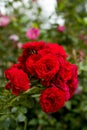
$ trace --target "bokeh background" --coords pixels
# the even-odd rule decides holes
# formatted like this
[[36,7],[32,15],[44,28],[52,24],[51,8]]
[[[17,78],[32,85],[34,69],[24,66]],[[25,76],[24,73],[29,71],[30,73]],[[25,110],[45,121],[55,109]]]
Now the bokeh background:
[[[87,130],[87,0],[30,0],[0,0],[0,130],[69,130]],[[20,105],[13,105],[10,109],[6,109],[5,105],[7,104],[12,97],[4,88],[6,83],[6,80],[4,76],[4,70],[11,66],[12,64],[17,62],[17,58],[21,53],[21,48],[22,44],[28,41],[34,41],[35,41],[44,40],[42,41],[57,43],[63,46],[69,55],[68,59],[71,63],[75,63],[78,67],[78,73],[79,83],[78,88],[73,97],[65,105],[60,111],[48,115],[43,112],[35,99],[34,101],[30,100],[28,104],[24,101],[21,101]],[[29,29],[33,28],[32,33]],[[30,35],[26,33],[30,31]],[[35,35],[34,39],[31,35]],[[38,30],[39,34],[37,35]]]

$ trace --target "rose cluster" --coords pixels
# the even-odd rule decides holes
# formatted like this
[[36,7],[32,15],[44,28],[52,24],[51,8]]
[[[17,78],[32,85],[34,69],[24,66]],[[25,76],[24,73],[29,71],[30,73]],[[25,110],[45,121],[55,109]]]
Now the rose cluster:
[[6,84],[6,89],[11,89],[13,94],[17,96],[21,92],[25,91],[32,88],[31,82],[33,79],[35,80],[39,79],[38,80],[45,89],[41,91],[40,98],[39,102],[44,112],[48,113],[51,112],[55,112],[62,108],[64,106],[65,102],[69,100],[72,96],[74,93],[76,89],[78,84],[77,71],[77,66],[74,64],[72,64],[66,60],[68,56],[65,51],[64,48],[56,43],[46,43],[42,41],[38,41],[40,42],[30,42],[23,44],[22,49],[23,49],[23,53],[22,54],[18,59],[18,63],[13,65],[12,67],[6,70],[5,71],[5,75],[6,77],[9,81],[7,85]]

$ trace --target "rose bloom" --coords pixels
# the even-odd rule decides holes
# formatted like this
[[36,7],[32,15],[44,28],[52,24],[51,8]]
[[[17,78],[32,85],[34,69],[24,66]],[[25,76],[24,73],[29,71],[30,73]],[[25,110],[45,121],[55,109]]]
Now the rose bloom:
[[72,75],[72,64],[66,61],[65,62],[63,66],[62,66],[59,72],[59,76],[63,81],[67,81],[67,80],[71,79]]
[[36,51],[41,50],[45,48],[46,47],[46,43],[44,41],[40,41],[38,42],[28,42],[24,44],[23,43],[22,49],[26,50],[27,52],[27,50],[31,52],[32,55],[32,51],[36,52],[34,51],[38,52]]
[[72,67],[72,75],[71,79],[67,81],[67,85],[69,86],[70,97],[72,97],[78,86],[78,73],[77,66],[73,64]]
[[61,67],[62,65],[63,67],[65,60],[68,56],[66,53],[66,52],[62,46],[57,44],[57,43],[54,44],[48,43],[47,44],[43,49],[38,51],[38,55],[39,54],[43,57],[45,55],[49,54],[56,55],[58,61]]
[[40,34],[40,30],[37,28],[32,28],[28,29],[28,31],[26,33],[26,37],[32,40],[34,40],[38,38]]
[[66,101],[69,100],[70,96],[69,87],[66,82],[67,81],[64,81],[60,78],[58,74],[57,74],[52,81],[53,83],[53,85],[54,83],[56,87],[57,87],[65,92],[65,99]]
[[30,56],[26,61],[26,66],[27,72],[28,72],[33,75],[36,75],[35,68],[36,67],[34,67],[36,62],[40,59],[40,56],[38,54],[34,54]]
[[13,66],[9,69],[6,70],[5,73],[6,78],[9,80],[8,84],[6,85],[6,89],[12,89],[12,93],[17,96],[17,94],[18,96],[21,91],[25,91],[29,89],[30,87],[30,82],[26,73],[21,69],[16,68],[16,66],[19,67],[16,65]]
[[64,32],[65,30],[65,26],[58,26],[57,29],[59,32]]
[[66,61],[65,66],[64,65],[62,69],[61,67],[61,72],[60,70],[52,80],[51,82],[54,84],[55,84],[55,86],[59,88],[65,92],[66,101],[70,99],[73,95],[77,88],[78,84],[78,77],[77,70],[77,66],[73,64],[70,64],[68,61],[67,63]]
[[58,56],[58,60],[60,55],[62,57],[65,59],[67,58],[67,56],[66,52],[62,46],[57,44],[58,43],[53,44],[51,43],[47,43],[47,44],[43,49],[38,51],[39,54],[43,56],[51,53],[54,55]]
[[38,77],[39,78],[42,80],[49,81],[55,76],[59,69],[59,63],[56,56],[51,54],[49,54],[43,57],[39,60],[36,62],[35,66],[35,70]]
[[7,16],[0,16],[0,26],[3,27],[7,26],[10,22],[10,18]]
[[[21,56],[19,56],[18,60],[24,70],[26,69],[25,66],[26,66],[26,62],[28,58],[31,56],[31,57],[33,57],[32,55],[37,53],[38,50],[42,50],[43,48],[45,48],[46,45],[46,43],[42,41],[39,41],[39,42],[28,42],[22,45],[23,52]],[[34,60],[32,58],[29,59]],[[29,66],[31,66],[31,64]],[[28,65],[28,63],[27,64]],[[34,58],[35,59],[35,58]],[[29,67],[28,68],[29,68]],[[29,70],[29,69],[28,69]],[[32,71],[32,70],[31,71]]]
[[53,43],[48,43],[47,45],[50,50],[55,54],[58,56],[62,56],[65,60],[67,57],[67,56],[66,52],[63,47],[63,46],[56,44],[58,43],[52,44]]
[[49,88],[48,88],[43,91],[42,92],[41,96],[40,97],[40,104],[42,108],[43,111],[47,113],[59,111],[57,110],[61,109],[64,105],[65,101],[65,95],[64,91],[63,91],[60,89],[54,86],[53,86]]

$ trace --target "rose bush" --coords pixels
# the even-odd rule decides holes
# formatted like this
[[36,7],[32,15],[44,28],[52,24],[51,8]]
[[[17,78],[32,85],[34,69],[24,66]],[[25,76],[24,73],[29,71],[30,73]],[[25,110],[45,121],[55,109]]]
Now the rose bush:
[[[74,130],[86,130],[87,128],[87,69],[87,21],[86,0],[78,0],[74,1],[68,0],[67,1],[63,0],[57,0],[58,4],[53,0],[51,1],[55,3],[55,8],[53,13],[48,14],[48,11],[52,11],[52,9],[50,10],[51,7],[49,1],[45,0],[44,1],[38,0],[24,0],[26,1],[14,0],[16,1],[10,0],[6,1],[4,0],[0,0],[0,19],[3,16],[10,18],[9,23],[4,20],[5,26],[0,26],[0,130],[42,130],[54,130],[52,129],[59,130],[69,130],[67,129]],[[66,76],[59,78],[58,72],[51,81],[51,85],[49,86],[50,82],[42,80],[37,78],[36,72],[34,68],[35,63],[39,60],[40,56],[46,55],[50,53],[55,53],[55,51],[58,58],[59,65],[64,66],[64,58],[68,63],[73,63],[72,72],[73,70],[72,81],[70,78],[68,82],[62,79]],[[42,111],[40,105],[38,104],[40,95],[43,92],[47,89],[53,87],[53,84],[59,89],[66,93],[65,100],[65,104],[63,108],[55,113],[53,112],[46,114]],[[30,78],[30,88],[26,91],[22,90],[22,86],[17,86],[21,89],[20,93],[16,96],[12,94],[12,86],[9,82],[4,76],[4,70],[12,67],[14,63],[17,68],[21,70],[28,75],[28,81]],[[26,37],[26,32],[31,28],[35,28],[39,29],[40,33],[36,40],[41,41],[46,41],[52,49],[44,48],[42,51],[43,46],[38,50],[32,51],[32,55],[29,50],[23,50],[23,53],[21,55],[21,47],[23,47],[23,43],[34,42],[34,39],[31,40],[30,38]],[[79,85],[76,79],[77,67],[74,67],[76,63],[78,67],[78,73]],[[57,28],[62,26],[66,28],[59,32]],[[5,86],[8,82],[7,88],[10,88],[9,91],[5,89]],[[62,51],[64,47],[68,55]],[[61,45],[49,44],[51,43],[58,43]],[[44,3],[46,6],[48,2],[47,10],[44,6]],[[60,47],[59,51],[57,51],[56,47]],[[65,75],[66,66],[63,71]],[[34,54],[38,51],[38,56]],[[76,84],[78,84],[78,88],[76,90]],[[41,2],[43,3],[41,7]],[[51,100],[48,101],[51,103]],[[16,79],[17,73],[15,77]],[[11,85],[11,87],[8,86]]]
[[[28,90],[29,88],[33,88],[32,83],[30,86],[30,83],[34,80],[38,79],[38,80],[43,87],[45,87],[45,89],[46,90],[42,91],[40,98],[40,103],[42,107],[43,111],[44,111],[47,113],[51,112],[55,112],[64,106],[65,102],[66,101],[70,99],[70,98],[74,93],[77,87],[78,83],[78,76],[77,69],[76,65],[74,65],[70,63],[66,60],[66,53],[62,46],[60,46],[57,44],[48,43],[42,42],[28,42],[23,45],[23,52],[22,56],[18,58],[18,62],[19,61],[16,65],[14,65],[9,69],[5,70],[5,74],[7,79],[9,79],[9,83],[6,85],[6,89],[12,89],[12,93],[17,96],[20,92]],[[63,64],[62,65],[61,58],[62,57]],[[35,84],[36,86],[38,85],[36,84]],[[53,49],[54,47],[54,51]],[[51,96],[52,94],[52,98]],[[54,106],[53,104],[54,102]]]

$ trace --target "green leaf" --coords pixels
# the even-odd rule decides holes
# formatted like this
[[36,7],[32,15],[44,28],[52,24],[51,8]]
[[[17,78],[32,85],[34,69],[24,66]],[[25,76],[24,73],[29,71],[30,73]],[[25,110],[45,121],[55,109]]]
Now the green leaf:
[[36,119],[31,119],[28,124],[31,125],[37,125],[38,124],[38,120]]
[[20,113],[17,118],[17,121],[20,122],[24,122],[26,120],[26,116],[24,114]]
[[17,107],[13,107],[11,110],[12,114],[13,113],[17,112],[18,108]]
[[8,116],[7,115],[3,115],[1,116],[0,117],[0,121],[1,121],[5,120]]
[[27,108],[22,106],[23,107],[19,107],[20,112],[25,114],[26,112],[27,114]]
[[[26,97],[21,98],[20,103],[19,104],[23,105],[25,107],[32,108],[35,104],[34,103],[34,99],[32,97],[28,96]],[[25,112],[27,111],[26,109]]]
[[87,25],[87,17],[86,17],[83,19],[85,24]]
[[71,109],[71,101],[69,101],[65,103],[65,107],[69,110]]

